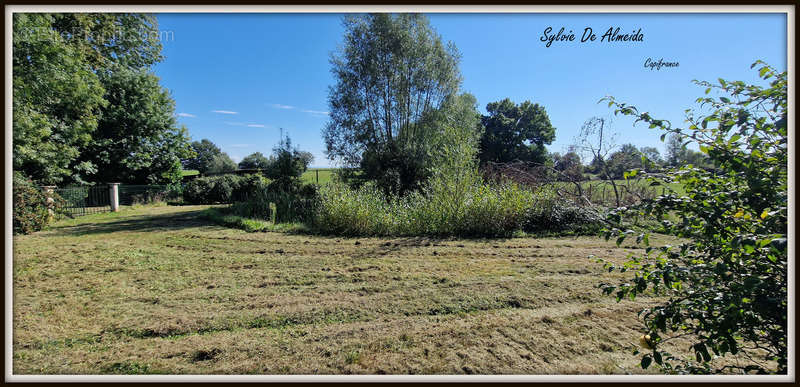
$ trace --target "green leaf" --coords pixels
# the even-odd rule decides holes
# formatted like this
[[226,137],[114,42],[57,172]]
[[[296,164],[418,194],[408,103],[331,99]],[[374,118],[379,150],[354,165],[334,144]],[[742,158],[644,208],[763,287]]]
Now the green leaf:
[[660,352],[656,351],[654,351],[653,356],[657,364],[662,365],[663,363],[662,356]]
[[651,364],[653,359],[652,358],[650,355],[647,355],[643,357],[640,364],[642,369],[647,369],[650,365]]

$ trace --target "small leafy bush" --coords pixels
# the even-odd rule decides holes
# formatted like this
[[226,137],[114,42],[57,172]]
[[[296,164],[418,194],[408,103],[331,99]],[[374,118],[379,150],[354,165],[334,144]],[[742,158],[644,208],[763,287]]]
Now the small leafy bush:
[[[29,234],[40,230],[46,226],[52,217],[48,210],[47,196],[40,187],[35,184],[18,171],[14,171],[13,178],[13,230],[14,234]],[[52,208],[56,208],[56,203],[52,202]]]
[[187,183],[183,189],[183,198],[186,203],[197,204],[230,203],[236,201],[241,201],[246,200],[253,193],[264,188],[267,184],[267,180],[259,175],[249,175],[243,176],[229,174],[223,175],[197,178]]

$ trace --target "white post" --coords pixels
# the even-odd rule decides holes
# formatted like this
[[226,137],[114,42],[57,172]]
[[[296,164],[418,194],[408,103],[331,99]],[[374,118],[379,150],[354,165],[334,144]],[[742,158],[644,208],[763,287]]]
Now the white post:
[[56,186],[41,186],[46,196],[46,204],[49,216],[51,219],[54,215],[54,208],[55,202],[53,196]]
[[109,183],[109,191],[111,211],[115,212],[119,211],[119,197],[118,192],[119,192],[118,188],[120,183]]

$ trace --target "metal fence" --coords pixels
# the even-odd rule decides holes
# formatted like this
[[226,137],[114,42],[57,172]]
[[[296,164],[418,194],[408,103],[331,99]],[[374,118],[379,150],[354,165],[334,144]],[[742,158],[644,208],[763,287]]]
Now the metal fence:
[[53,192],[59,196],[64,201],[59,204],[62,210],[73,216],[78,216],[111,211],[110,194],[108,186],[104,185],[98,186],[72,187],[54,189]]

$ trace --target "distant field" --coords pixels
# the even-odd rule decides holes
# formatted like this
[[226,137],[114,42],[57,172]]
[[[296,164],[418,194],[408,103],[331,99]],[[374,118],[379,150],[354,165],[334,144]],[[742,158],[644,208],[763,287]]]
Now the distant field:
[[325,184],[329,182],[336,169],[334,168],[309,168],[301,177],[302,180],[307,183],[314,183]]

